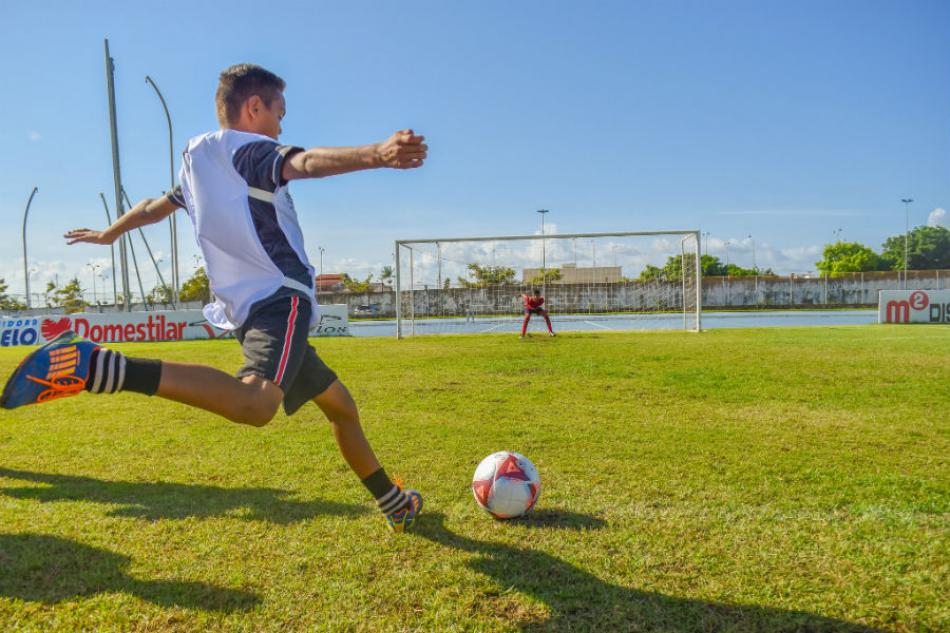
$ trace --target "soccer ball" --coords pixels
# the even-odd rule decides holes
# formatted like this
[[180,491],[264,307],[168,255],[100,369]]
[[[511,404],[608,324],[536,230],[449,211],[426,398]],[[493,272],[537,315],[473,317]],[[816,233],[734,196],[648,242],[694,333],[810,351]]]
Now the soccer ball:
[[472,490],[478,505],[497,519],[508,519],[523,515],[535,505],[540,493],[540,477],[534,464],[526,457],[516,452],[500,451],[487,456],[478,466],[473,477]]

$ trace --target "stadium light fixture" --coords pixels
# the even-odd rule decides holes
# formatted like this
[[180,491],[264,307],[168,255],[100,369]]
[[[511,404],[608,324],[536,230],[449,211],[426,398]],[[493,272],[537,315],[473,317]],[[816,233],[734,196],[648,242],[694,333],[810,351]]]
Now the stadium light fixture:
[[33,199],[39,188],[35,186],[30,195],[24,212],[22,232],[24,269],[26,304],[28,310],[31,306],[30,297],[29,276],[27,256],[26,226],[28,214]]

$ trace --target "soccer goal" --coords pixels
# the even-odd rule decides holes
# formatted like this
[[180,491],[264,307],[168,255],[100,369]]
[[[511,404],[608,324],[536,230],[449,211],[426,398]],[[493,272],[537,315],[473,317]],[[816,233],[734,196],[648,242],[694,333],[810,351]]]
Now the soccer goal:
[[[592,330],[671,329],[701,330],[702,298],[699,231],[672,230],[662,231],[401,240],[395,241],[396,337],[425,334],[520,332],[525,314],[524,296],[540,292],[555,332]],[[548,333],[543,315],[532,316],[527,333]]]

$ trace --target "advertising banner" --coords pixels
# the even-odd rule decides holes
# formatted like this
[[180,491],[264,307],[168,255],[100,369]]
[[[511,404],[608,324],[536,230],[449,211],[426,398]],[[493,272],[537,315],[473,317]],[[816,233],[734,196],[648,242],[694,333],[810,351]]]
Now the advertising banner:
[[879,323],[950,323],[950,290],[882,290],[879,294]]
[[[51,315],[24,317],[0,317],[0,347],[23,345],[41,345],[69,329],[81,336],[98,343],[191,340],[220,338],[231,336],[231,332],[215,328],[208,323],[201,311],[197,310],[103,313],[78,313],[67,315]],[[318,307],[319,321],[310,331],[310,336],[348,336],[348,314],[346,305],[326,305]]]

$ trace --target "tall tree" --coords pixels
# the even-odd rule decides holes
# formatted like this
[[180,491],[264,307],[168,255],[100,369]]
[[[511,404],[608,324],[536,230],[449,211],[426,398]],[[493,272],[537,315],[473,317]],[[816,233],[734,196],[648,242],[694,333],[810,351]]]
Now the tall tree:
[[87,305],[82,297],[83,291],[78,277],[75,277],[64,286],[55,291],[55,299],[59,306],[63,307],[66,313],[70,313],[83,311]]
[[869,247],[857,242],[847,242],[839,241],[832,244],[826,244],[823,251],[823,259],[815,264],[823,276],[836,276],[844,273],[863,272],[881,270],[886,267],[884,260]]
[[392,266],[384,266],[381,273],[380,278],[381,282],[385,285],[391,287],[394,282],[394,272]]
[[45,303],[47,308],[51,307],[55,307],[59,304],[56,301],[56,295],[55,293],[57,289],[56,283],[53,281],[48,281],[45,288],[44,295]]
[[147,303],[152,305],[159,304],[168,304],[172,303],[172,290],[165,284],[156,285],[147,295],[145,299]]
[[0,278],[0,310],[17,311],[25,309],[26,305],[15,298],[7,294],[8,285],[3,278]]
[[[717,257],[709,255],[701,255],[700,260],[703,276],[753,276],[757,275],[770,276],[774,274],[771,269],[759,270],[742,268],[734,264],[724,266]],[[638,277],[642,281],[676,281],[682,279],[682,271],[683,259],[681,255],[670,256],[662,268],[648,264]]]
[[359,280],[352,277],[348,273],[343,273],[343,284],[345,289],[350,292],[357,293],[364,293],[369,291],[372,286],[372,274],[370,274],[363,280]]
[[467,288],[477,288],[501,285],[511,285],[515,283],[515,271],[513,268],[501,266],[482,266],[476,263],[471,263],[466,266],[474,278],[474,281],[460,277],[457,278],[460,286]]
[[197,301],[208,303],[211,297],[209,281],[204,267],[198,267],[193,274],[181,287],[179,295],[180,300],[184,302]]
[[[913,270],[950,269],[950,230],[939,226],[921,226],[913,229],[907,235],[907,268]],[[883,245],[882,258],[891,270],[903,270],[904,264],[905,234],[888,237]]]
[[560,280],[562,277],[561,270],[557,267],[545,269],[543,274],[540,272],[527,282],[533,285],[545,283],[551,283]]

